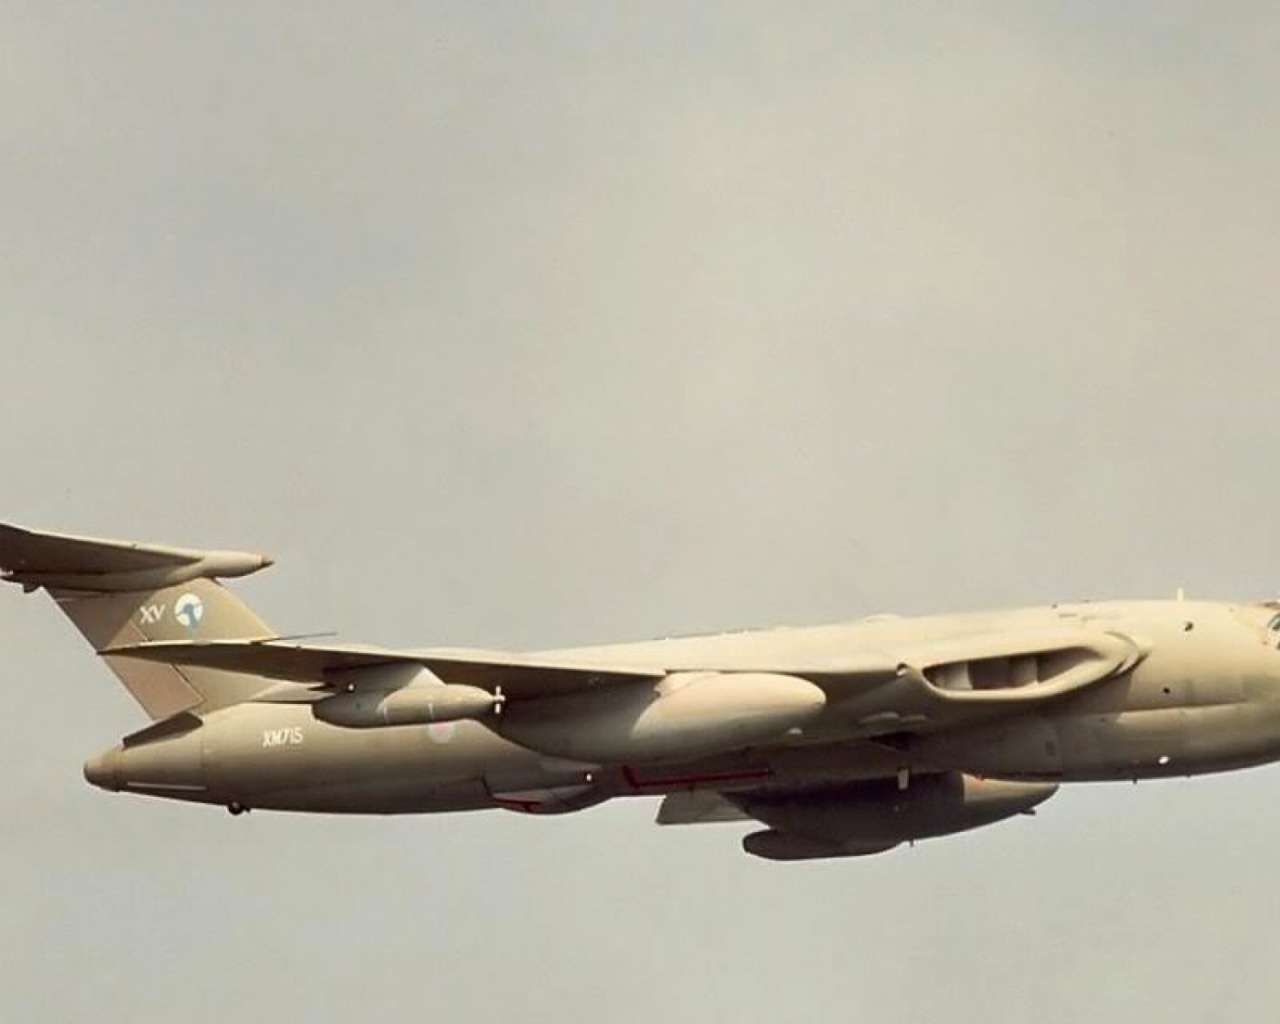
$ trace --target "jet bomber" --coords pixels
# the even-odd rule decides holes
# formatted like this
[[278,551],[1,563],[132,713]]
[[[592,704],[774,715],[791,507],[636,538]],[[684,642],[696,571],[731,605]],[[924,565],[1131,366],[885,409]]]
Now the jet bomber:
[[141,707],[151,722],[85,763],[86,780],[105,790],[225,807],[237,816],[251,810],[347,814],[398,814],[500,809],[538,816],[571,813],[620,797],[662,797],[656,821],[664,826],[741,821],[755,826],[741,842],[747,853],[780,862],[862,856],[1032,813],[1064,783],[1164,778],[1240,769],[1280,759],[1280,604],[1269,602],[1116,601],[910,618],[879,616],[843,624],[773,629],[529,653],[449,648],[403,650],[364,645],[299,643],[275,633],[222,582],[272,566],[266,555],[81,537],[0,525],[0,578],[28,592],[47,592]]

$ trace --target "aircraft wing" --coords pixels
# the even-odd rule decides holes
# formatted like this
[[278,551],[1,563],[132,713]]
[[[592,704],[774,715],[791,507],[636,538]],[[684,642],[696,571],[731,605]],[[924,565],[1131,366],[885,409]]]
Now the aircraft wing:
[[406,651],[364,646],[314,646],[265,641],[230,640],[226,641],[160,642],[121,646],[102,651],[102,655],[121,656],[157,662],[218,669],[328,688],[360,686],[360,671],[391,665],[421,665],[447,683],[467,684],[492,689],[499,686],[508,697],[547,696],[625,682],[661,680],[666,674],[663,670],[551,662],[503,652],[485,651]]
[[771,674],[802,678],[824,689],[828,707],[855,736],[868,737],[909,732],[931,732],[1019,710],[1078,691],[1125,672],[1144,656],[1145,648],[1132,638],[1108,632],[1073,630],[1040,635],[970,637],[961,642],[901,652],[909,661],[873,653],[818,663],[778,658],[759,663],[721,664],[684,663],[653,667],[586,662],[569,655],[524,655],[499,651],[456,649],[397,650],[361,645],[300,645],[268,639],[153,642],[107,648],[100,654],[221,670],[310,685],[320,691],[382,685],[374,672],[362,679],[363,671],[394,665],[420,665],[444,682],[472,685],[519,699],[547,697],[630,683],[656,683],[673,674]]

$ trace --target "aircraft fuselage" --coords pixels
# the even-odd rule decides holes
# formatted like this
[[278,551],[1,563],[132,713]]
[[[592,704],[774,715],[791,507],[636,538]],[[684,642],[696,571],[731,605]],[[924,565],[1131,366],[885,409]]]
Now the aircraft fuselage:
[[[777,629],[548,652],[542,656],[569,664],[614,663],[675,673],[752,672],[789,665],[840,666],[858,660],[939,661],[931,683],[950,693],[998,692],[986,675],[1036,671],[1036,660],[992,656],[948,663],[944,652],[966,650],[975,638],[1013,638],[1079,629],[1126,637],[1140,650],[1140,660],[1089,686],[997,715],[980,703],[956,705],[972,718],[934,729],[927,711],[894,726],[891,711],[867,707],[858,686],[777,737],[695,757],[663,756],[651,737],[636,758],[627,757],[636,719],[621,702],[653,700],[638,688],[564,697],[554,720],[569,723],[559,745],[521,743],[547,730],[538,720],[517,711],[485,718],[359,730],[325,723],[307,703],[241,703],[151,728],[86,765],[89,781],[105,788],[241,808],[360,813],[408,813],[504,807],[538,814],[572,810],[612,797],[705,789],[726,792],[834,784],[947,772],[1049,783],[1186,776],[1256,765],[1280,758],[1280,655],[1276,608],[1264,605],[1170,601],[1081,604],[1002,612],[916,618],[878,618],[844,625]],[[576,756],[574,721],[592,722],[592,736],[607,735],[609,758]],[[1066,661],[1039,669],[1064,680],[1076,666]],[[615,716],[627,728],[600,731]]]

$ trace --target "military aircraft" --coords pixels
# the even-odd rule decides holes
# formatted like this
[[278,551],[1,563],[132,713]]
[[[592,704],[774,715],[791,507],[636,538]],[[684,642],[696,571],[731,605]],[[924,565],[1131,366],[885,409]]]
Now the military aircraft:
[[271,566],[265,555],[85,538],[0,525],[0,577],[29,591],[46,590],[153,721],[84,765],[87,781],[103,789],[223,806],[238,815],[250,810],[393,814],[502,808],[528,814],[570,813],[618,796],[662,796],[659,824],[753,821],[764,826],[742,840],[747,853],[785,861],[865,855],[1031,813],[1064,782],[1161,778],[1237,769],[1280,759],[1280,604],[1158,601],[1063,604],[1023,610],[913,618],[877,616],[842,625],[773,629],[526,654],[464,649],[391,650],[372,646],[303,644],[277,635],[221,582]]

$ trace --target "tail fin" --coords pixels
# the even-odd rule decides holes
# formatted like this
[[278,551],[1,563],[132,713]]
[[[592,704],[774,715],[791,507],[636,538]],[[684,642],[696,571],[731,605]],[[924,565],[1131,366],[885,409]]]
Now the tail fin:
[[[270,627],[213,577],[245,575],[271,564],[264,556],[222,551],[210,552],[42,533],[0,525],[0,567],[6,580],[22,585],[28,591],[44,587],[96,651],[148,641],[259,638],[271,635]],[[211,669],[150,663],[134,659],[105,656],[108,666],[154,721],[185,710],[209,711],[248,700],[272,684],[269,679]]]

